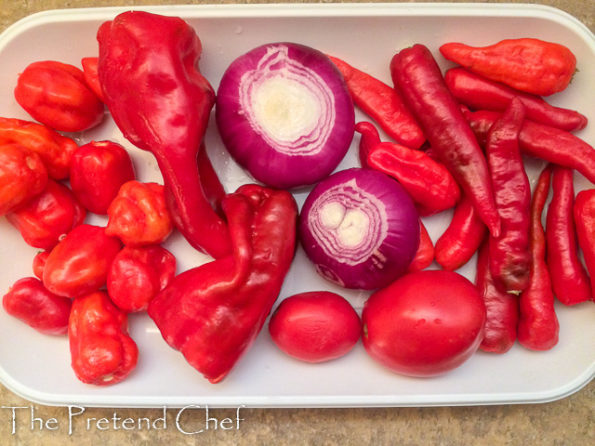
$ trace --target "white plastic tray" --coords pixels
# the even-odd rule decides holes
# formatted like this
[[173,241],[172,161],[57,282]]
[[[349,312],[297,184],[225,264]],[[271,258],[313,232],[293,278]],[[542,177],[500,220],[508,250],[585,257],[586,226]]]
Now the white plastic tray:
[[[43,336],[0,310],[0,380],[13,391],[30,400],[51,405],[119,406],[140,407],[203,405],[214,407],[400,406],[461,405],[532,402],[543,402],[562,398],[578,390],[593,378],[595,367],[595,305],[587,303],[574,308],[557,307],[561,327],[559,344],[549,352],[530,352],[518,345],[502,356],[479,352],[461,367],[442,377],[427,379],[408,378],[391,373],[370,360],[360,343],[348,356],[326,364],[308,365],[288,358],[273,345],[265,328],[252,348],[222,383],[211,385],[164,342],[151,320],[145,314],[130,317],[131,333],[141,349],[138,366],[126,381],[110,387],[96,387],[79,383],[71,370],[67,338]],[[555,103],[582,110],[592,123],[578,135],[593,143],[595,139],[595,88],[595,37],[581,22],[554,8],[529,5],[457,4],[406,4],[252,5],[149,7],[141,9],[185,18],[198,30],[204,49],[200,68],[216,88],[223,70],[237,56],[260,44],[276,41],[296,41],[343,58],[390,84],[388,64],[396,50],[419,42],[428,45],[444,68],[448,65],[436,52],[441,43],[455,40],[475,44],[489,44],[504,38],[531,36],[566,44],[577,56],[579,70],[568,90],[550,99]],[[13,99],[12,91],[18,73],[30,62],[49,58],[79,65],[80,58],[97,54],[95,34],[99,25],[125,9],[109,8],[52,11],[33,15],[11,26],[0,37],[0,116],[28,118]],[[0,291],[4,294],[13,281],[31,274],[31,262],[36,250],[27,246],[3,218],[0,222]],[[359,311],[368,294],[337,289],[316,275],[300,250],[280,297],[303,291],[329,289],[345,295]],[[79,136],[81,142],[93,139],[112,139],[130,148],[141,181],[160,181],[160,175],[151,155],[131,147],[110,120],[97,129]],[[209,127],[206,143],[228,192],[250,179],[227,157],[214,127]],[[206,260],[176,235],[167,244],[178,256],[181,271]],[[449,212],[425,220],[434,241],[449,222]],[[356,139],[340,168],[356,165]],[[474,260],[460,271],[472,280],[474,276]],[[577,189],[593,186],[577,174]],[[529,162],[532,181],[541,163]],[[295,196],[301,204],[306,193]],[[91,222],[106,222],[95,217]]]

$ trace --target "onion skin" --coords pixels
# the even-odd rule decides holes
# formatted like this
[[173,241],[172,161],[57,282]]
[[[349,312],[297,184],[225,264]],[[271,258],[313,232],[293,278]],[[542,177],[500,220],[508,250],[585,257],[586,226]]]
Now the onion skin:
[[[223,75],[217,92],[216,121],[220,135],[231,156],[257,180],[269,186],[284,189],[289,189],[313,184],[331,174],[348,150],[354,135],[355,117],[354,106],[341,73],[324,53],[306,46],[292,43],[272,43],[255,48],[234,60]],[[288,83],[291,88],[295,88],[294,95],[280,94],[272,97],[266,93],[276,83]],[[315,110],[311,114],[309,106],[314,106]],[[282,125],[291,122],[298,125]]]
[[[315,265],[317,272],[327,279],[346,288],[371,290],[388,285],[406,272],[418,248],[420,235],[419,216],[412,200],[400,184],[383,173],[369,169],[353,168],[335,173],[318,184],[306,199],[300,215],[299,232],[302,245],[306,254]],[[362,210],[369,220],[361,218],[358,210]]]

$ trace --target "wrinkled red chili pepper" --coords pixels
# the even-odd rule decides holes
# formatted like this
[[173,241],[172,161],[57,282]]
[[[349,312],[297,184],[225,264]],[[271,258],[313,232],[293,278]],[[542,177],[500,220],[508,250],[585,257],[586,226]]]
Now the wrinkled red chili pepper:
[[86,84],[83,72],[75,66],[55,61],[40,61],[32,63],[20,74],[14,91],[15,99],[34,119],[58,131],[71,132],[78,132],[97,126],[104,118],[104,107],[100,100]]
[[520,38],[518,39],[507,39],[485,47],[474,47],[460,43],[453,42],[442,45],[440,51],[444,57],[490,79],[504,83],[519,90],[542,96],[547,96],[565,89],[570,82],[576,70],[576,57],[568,48],[562,45],[533,38]]
[[554,293],[557,299],[565,305],[574,305],[591,299],[589,278],[578,256],[578,250],[573,210],[574,198],[573,173],[570,169],[554,166],[552,174],[552,198],[547,211],[546,224],[546,243],[547,261]]
[[381,142],[375,128],[368,123],[357,123],[355,128],[362,136],[360,142],[360,156],[367,152],[366,166],[384,173],[398,180],[401,185],[405,188],[415,203],[417,208],[421,215],[425,216],[439,212],[454,206],[460,197],[460,190],[456,182],[448,170],[440,163],[428,156],[425,152],[408,148],[399,144],[388,142]]
[[170,209],[174,223],[191,245],[218,258],[231,253],[230,237],[225,222],[212,208],[204,193],[197,164],[197,157],[215,98],[214,89],[196,68],[202,49],[200,40],[192,27],[180,18],[162,16],[141,11],[131,11],[120,14],[112,21],[104,23],[98,31],[99,51],[98,73],[106,103],[116,123],[127,139],[140,148],[153,152],[163,176]]
[[393,57],[390,66],[394,84],[402,94],[404,100],[420,124],[432,148],[451,173],[464,192],[471,200],[481,218],[494,236],[498,236],[500,232],[500,218],[495,205],[494,196],[486,160],[468,123],[462,113],[458,104],[446,87],[439,67],[427,47],[417,44],[410,48],[403,49]]
[[370,75],[357,69],[338,58],[329,56],[344,77],[349,92],[354,102],[360,109],[374,120],[386,133],[390,137],[396,141],[412,149],[417,149],[424,143],[425,139],[423,132],[410,112],[404,104],[398,92],[390,86]]
[[149,304],[148,314],[155,321],[167,343],[181,352],[189,363],[213,383],[221,381],[229,372],[240,357],[254,341],[279,294],[282,283],[294,256],[297,207],[291,194],[254,185],[244,185],[224,199],[223,208],[228,220],[234,248],[233,254],[184,272],[174,278],[168,287],[157,295]]
[[479,248],[487,233],[487,228],[478,215],[470,200],[464,195],[455,208],[452,219],[449,225],[436,242],[435,247],[435,258],[438,264],[445,270],[453,271],[461,267],[469,261]]
[[408,268],[408,272],[421,271],[430,266],[434,259],[434,246],[426,227],[420,218],[420,239],[418,249],[413,259]]
[[126,312],[139,312],[147,309],[149,303],[159,291],[163,290],[172,280],[176,271],[176,260],[173,254],[159,245],[143,247],[124,247],[115,257],[109,269],[107,279],[107,288],[109,296],[117,307]]
[[489,250],[490,268],[495,284],[503,291],[518,293],[527,287],[529,280],[530,255],[528,238],[531,200],[531,189],[525,170],[519,147],[518,138],[525,116],[524,107],[521,101],[515,98],[502,116],[490,129],[486,143],[486,153],[495,194],[496,205],[501,219],[501,232],[499,237],[489,236]]
[[45,267],[50,251],[45,251],[41,251],[36,254],[33,259],[32,265],[32,269],[33,273],[38,279],[43,280],[43,271]]
[[197,161],[201,184],[202,185],[205,196],[211,205],[218,213],[222,214],[221,203],[226,194],[224,187],[220,181],[208,155],[205,145],[203,143],[198,154]]
[[587,269],[590,276],[591,290],[591,299],[595,300],[595,189],[591,189],[581,191],[576,195],[573,208],[573,213],[576,226],[576,230],[579,246],[582,251]]
[[50,291],[58,295],[68,297],[75,297],[93,292],[105,285],[109,267],[114,258],[121,248],[118,238],[106,236],[104,228],[87,224],[83,224],[76,227],[71,231],[53,248],[48,257],[43,272],[43,283]]
[[4,296],[2,302],[5,311],[12,316],[17,318],[38,331],[45,334],[54,335],[67,334],[69,316],[71,308],[71,300],[63,297],[56,296],[47,290],[39,279],[32,277],[26,277],[15,282]]
[[517,328],[519,308],[519,304],[518,297],[514,295],[500,290],[496,285],[491,274],[489,264],[489,251],[488,244],[484,243],[480,248],[478,256],[475,282],[480,294],[483,298],[486,308],[486,321],[484,333],[484,337],[480,345],[480,349],[484,351],[500,354],[507,352],[513,346],[517,336]]
[[[523,153],[552,163],[577,170],[590,181],[595,183],[595,148],[571,133],[549,126],[525,120],[519,135],[520,148]],[[465,114],[480,143],[484,142],[489,129],[502,114],[495,112],[482,110],[475,112],[466,112]]]
[[471,72],[463,68],[452,68],[445,73],[445,81],[453,96],[461,103],[475,109],[483,109],[504,112],[514,97],[519,98],[525,107],[526,115],[528,119],[568,131],[580,130],[586,126],[588,121],[587,117],[574,110],[552,106],[540,97],[519,91],[498,82],[493,81]]
[[128,152],[119,144],[109,141],[93,141],[80,147],[72,156],[70,172],[70,182],[73,193],[85,208],[92,212],[99,214],[106,214],[109,206],[123,184],[134,179],[135,175],[133,164]]
[[62,180],[67,178],[69,174],[72,154],[78,149],[77,143],[70,138],[64,136],[44,125],[29,121],[12,118],[4,118],[0,117],[0,144],[11,143],[16,143],[38,154],[41,158],[47,170],[50,177],[56,180]]
[[48,181],[48,176],[47,171],[40,157],[34,152],[18,144],[12,143],[0,144],[0,216],[14,211],[40,193],[45,189]]
[[34,247],[42,249],[51,249],[58,243],[60,239],[76,226],[83,223],[86,215],[86,211],[75,198],[71,191],[65,186],[50,179],[44,191],[14,211],[6,215],[7,220],[18,229],[26,243]]
[[98,76],[98,57],[86,57],[82,58],[81,62],[83,69],[84,78],[88,87],[89,87],[102,102],[104,102],[103,91],[102,91]]
[[551,166],[547,166],[541,173],[534,190],[531,204],[530,239],[531,264],[529,286],[520,294],[519,307],[519,321],[517,329],[517,338],[520,344],[531,350],[549,350],[558,343],[559,324],[554,307],[554,297],[551,285],[551,280],[546,261],[546,247],[545,232],[541,222],[543,210],[548,197],[551,177]]
[[118,309],[110,300],[106,293],[98,291],[77,298],[73,301],[68,328],[68,333],[71,356],[71,366],[78,379],[85,383],[99,385],[108,385],[120,382],[126,378],[134,369],[137,363],[139,349],[128,333],[128,323],[126,314]]

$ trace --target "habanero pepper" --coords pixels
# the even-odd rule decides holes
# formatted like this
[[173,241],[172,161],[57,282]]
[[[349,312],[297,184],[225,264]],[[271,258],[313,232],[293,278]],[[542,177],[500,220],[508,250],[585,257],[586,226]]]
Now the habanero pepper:
[[552,175],[552,198],[546,214],[546,242],[547,262],[553,287],[554,294],[559,301],[566,305],[573,305],[590,300],[591,296],[589,278],[578,256],[578,251],[573,210],[574,199],[573,170],[554,165]]
[[175,225],[192,246],[217,258],[228,255],[231,251],[230,236],[225,222],[210,205],[200,180],[197,157],[215,99],[214,89],[196,68],[203,48],[198,36],[190,25],[178,17],[168,17],[141,11],[128,11],[101,25],[97,35],[99,46],[98,73],[106,103],[116,123],[126,138],[139,148],[153,153],[163,176],[168,204]]
[[546,261],[546,244],[545,233],[542,223],[542,215],[549,192],[551,177],[551,164],[543,169],[533,192],[531,207],[531,213],[529,239],[531,257],[530,278],[528,287],[519,296],[519,322],[517,328],[517,338],[520,344],[529,349],[541,351],[550,349],[558,343],[559,324],[554,305],[554,296],[551,284],[551,280]]
[[393,81],[400,92],[405,102],[419,122],[433,150],[455,179],[465,194],[470,198],[480,217],[494,237],[500,234],[500,217],[497,211],[486,159],[475,137],[458,104],[446,86],[439,67],[428,48],[418,43],[412,47],[403,49],[392,58],[390,66]]
[[590,189],[581,191],[576,196],[574,202],[573,211],[577,235],[579,246],[582,251],[587,269],[590,276],[591,290],[591,298],[595,301],[595,189]]
[[[519,145],[522,152],[527,155],[542,159],[551,163],[574,169],[580,173],[593,183],[595,183],[595,149],[583,140],[571,133],[556,128],[531,121],[525,119],[519,135]],[[482,110],[474,112],[464,112],[479,142],[484,142],[488,131],[501,114],[493,111]]]
[[554,107],[538,96],[516,90],[501,83],[493,81],[471,72],[463,68],[451,68],[445,74],[445,81],[452,94],[460,103],[477,110],[491,110],[504,112],[513,98],[517,97],[524,105],[526,113],[526,118],[547,125],[559,128],[566,131],[573,131],[582,129],[587,125],[588,119],[577,111],[559,107]]
[[529,280],[530,258],[528,237],[530,220],[531,190],[519,148],[518,137],[525,116],[523,103],[514,97],[505,113],[490,129],[486,143],[486,153],[495,194],[496,205],[501,219],[501,234],[497,237],[490,235],[488,239],[490,268],[495,284],[503,291],[517,294],[526,288]]
[[439,50],[445,58],[489,79],[504,83],[518,90],[542,96],[547,96],[565,89],[570,82],[576,70],[576,57],[568,48],[562,45],[533,38],[505,39],[492,45],[481,47],[474,47],[461,43],[453,42],[442,45]]
[[175,277],[172,282],[151,301],[148,308],[148,315],[154,320],[168,344],[181,352],[189,363],[213,383],[221,381],[250,346],[260,331],[278,296],[285,276],[291,264],[295,250],[297,206],[291,194],[282,190],[275,190],[251,184],[242,186],[234,193],[227,196],[223,202],[223,209],[228,220],[234,248],[233,254],[186,271]]
[[328,56],[342,74],[354,103],[376,122],[386,133],[390,137],[396,141],[412,149],[418,149],[424,143],[425,139],[423,132],[410,112],[404,104],[399,94],[395,89],[376,78],[350,65],[337,57]]

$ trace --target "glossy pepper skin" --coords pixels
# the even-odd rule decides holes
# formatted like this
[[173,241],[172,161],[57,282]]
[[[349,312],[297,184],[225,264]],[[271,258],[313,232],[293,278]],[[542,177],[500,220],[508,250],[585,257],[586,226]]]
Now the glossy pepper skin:
[[461,267],[467,263],[478,250],[487,233],[487,228],[478,215],[470,200],[464,195],[457,205],[454,210],[452,219],[449,225],[436,242],[435,247],[435,258],[438,264],[445,270],[453,271]]
[[445,58],[486,77],[495,81],[501,82],[522,91],[542,96],[547,96],[565,89],[569,84],[576,69],[576,57],[568,48],[562,45],[533,38],[505,39],[492,45],[481,47],[474,47],[461,43],[453,42],[442,45],[439,50]]
[[558,343],[559,325],[554,306],[554,297],[549,273],[546,261],[546,244],[545,233],[542,223],[542,215],[548,195],[551,179],[551,166],[546,166],[540,175],[534,190],[531,204],[530,239],[531,265],[529,286],[520,294],[519,303],[519,321],[517,329],[517,337],[520,344],[529,349],[540,351],[551,349]]
[[104,106],[100,100],[86,84],[83,72],[75,66],[55,61],[40,61],[29,64],[19,76],[14,92],[15,97],[18,103],[37,121],[59,131],[70,132],[78,132],[97,126],[104,118]]
[[176,226],[192,246],[217,258],[228,255],[231,251],[230,237],[225,222],[212,208],[204,193],[197,164],[197,156],[215,99],[214,89],[196,68],[202,49],[200,40],[192,27],[179,18],[162,16],[140,11],[120,13],[114,20],[102,24],[98,32],[99,50],[98,73],[106,103],[116,123],[126,138],[141,149],[150,151],[154,154],[164,179],[170,210]]
[[0,144],[11,143],[16,143],[38,154],[41,158],[47,170],[49,177],[55,180],[62,180],[68,178],[69,174],[72,154],[78,149],[77,143],[72,139],[62,135],[50,128],[41,124],[29,121],[13,118],[6,118],[0,117]]
[[591,296],[589,277],[578,256],[578,249],[573,210],[574,198],[573,173],[570,169],[554,166],[552,174],[552,198],[547,211],[546,224],[546,231],[547,261],[554,293],[557,299],[565,305],[573,305],[590,300]]
[[414,257],[407,270],[409,272],[421,271],[431,265],[435,256],[435,249],[432,241],[426,227],[420,218],[420,239],[418,249]]
[[34,256],[32,264],[32,269],[34,276],[43,281],[43,272],[46,263],[50,253],[50,251],[40,251]]
[[496,285],[503,291],[517,294],[527,287],[529,280],[530,257],[528,236],[530,219],[531,191],[529,182],[520,153],[518,138],[525,114],[523,103],[514,98],[508,109],[490,129],[486,144],[486,153],[495,192],[496,205],[501,218],[501,234],[497,237],[489,235],[489,248],[490,270]]
[[138,347],[128,333],[127,315],[118,309],[110,300],[106,293],[98,291],[77,298],[73,302],[68,327],[68,333],[71,356],[71,366],[78,379],[84,383],[99,385],[111,385],[122,381],[133,371],[137,363],[138,355]]
[[403,49],[392,58],[390,66],[392,78],[396,88],[401,92],[404,100],[420,124],[434,152],[451,173],[463,191],[472,201],[480,217],[494,237],[500,234],[500,218],[497,211],[486,159],[468,123],[462,113],[458,104],[446,87],[440,69],[428,48],[418,43],[412,47]]
[[[595,148],[583,140],[571,133],[549,126],[525,120],[521,129],[519,136],[520,149],[524,154],[545,160],[551,163],[574,169],[580,173],[593,183],[595,183]],[[497,112],[482,110],[474,112],[466,112],[465,114],[480,143],[484,141],[488,131],[501,114]]]
[[101,86],[98,75],[98,57],[86,57],[81,59],[81,62],[83,69],[84,78],[88,86],[103,103],[104,101],[103,92]]
[[425,137],[421,128],[403,102],[399,94],[395,89],[365,72],[361,71],[338,58],[329,56],[332,61],[342,74],[353,101],[360,109],[374,120],[386,133],[390,137],[409,148],[418,149],[425,142]]
[[172,219],[166,204],[164,187],[156,183],[144,183],[134,180],[124,183],[111,203],[107,212],[109,218],[106,230],[106,235],[117,236],[126,246],[143,246],[162,243],[171,233],[173,229]]
[[172,282],[149,303],[148,314],[156,323],[167,343],[181,352],[189,363],[213,383],[221,381],[256,338],[280,292],[281,286],[294,256],[297,212],[297,205],[290,193],[254,185],[244,185],[224,199],[223,208],[228,220],[234,248],[233,254],[184,272],[174,278]]
[[12,316],[17,318],[41,333],[52,335],[62,335],[67,333],[68,327],[68,323],[71,307],[71,300],[55,295],[47,290],[39,279],[32,277],[26,277],[15,282],[4,296],[2,302],[5,311]]
[[6,215],[7,220],[18,229],[26,243],[34,247],[46,250],[53,248],[60,240],[64,236],[75,227],[83,223],[86,215],[85,210],[66,186],[50,179],[44,191],[13,212]]
[[471,72],[463,68],[452,68],[445,73],[445,81],[452,94],[459,102],[476,110],[491,110],[504,112],[513,98],[517,97],[524,105],[527,119],[567,131],[573,131],[582,129],[587,125],[588,119],[577,111],[551,105],[538,96],[518,91],[501,83],[493,81]]
[[378,170],[396,179],[407,191],[415,203],[420,215],[425,216],[439,212],[454,206],[460,197],[460,190],[456,182],[445,166],[431,158],[425,152],[411,149],[399,144],[388,142],[381,142],[377,131],[370,123],[362,122],[356,124],[356,131],[361,133],[360,146],[360,157],[367,156],[365,164],[368,168]]
[[493,353],[502,354],[511,349],[515,342],[517,337],[517,326],[519,314],[519,302],[518,297],[509,293],[501,291],[494,282],[489,265],[489,249],[486,242],[480,248],[477,262],[475,283],[481,296],[482,296],[486,307],[486,320],[484,336],[479,348],[484,351]]
[[576,230],[579,246],[583,253],[587,270],[590,276],[591,292],[591,299],[595,300],[595,189],[590,189],[581,191],[577,194],[574,201],[573,210],[574,218],[576,226]]

